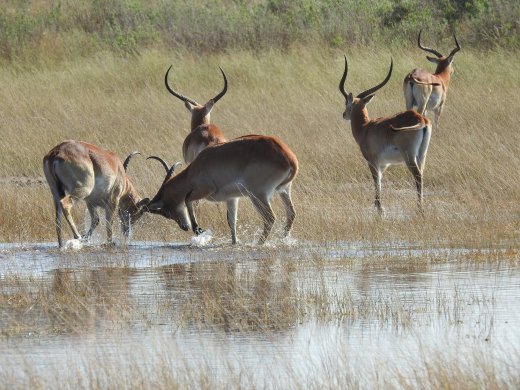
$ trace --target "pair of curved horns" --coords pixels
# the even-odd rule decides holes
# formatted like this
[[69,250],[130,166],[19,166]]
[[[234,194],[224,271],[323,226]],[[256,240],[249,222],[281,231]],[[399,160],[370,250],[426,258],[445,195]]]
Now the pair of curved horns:
[[[379,84],[357,95],[357,98],[365,98],[372,95],[384,86],[389,80],[391,76],[393,68],[393,60],[391,57],[391,62],[389,71],[385,79]],[[346,56],[344,56],[345,62],[345,66],[344,70],[339,86],[340,91],[347,100],[348,98],[348,94],[345,89],[345,81],[347,76],[348,70],[348,64]]]
[[[171,69],[173,65],[171,65],[168,69],[165,75],[165,79],[164,80],[166,89],[174,96],[178,98],[184,102],[188,102],[193,105],[199,105],[196,101],[177,92],[172,88],[170,86],[168,82],[168,76]],[[215,103],[226,94],[227,90],[228,83],[227,82],[227,78],[223,70],[219,65],[219,68],[223,76],[224,80],[224,86],[221,92],[211,99]]]
[[128,167],[128,165],[133,156],[137,154],[142,154],[138,151],[134,151],[128,155],[124,161],[123,165],[125,172],[127,171]]
[[160,162],[163,166],[166,172],[166,176],[165,180],[172,176],[175,171],[178,167],[182,165],[182,163],[178,162],[174,163],[170,168],[168,165],[163,159],[157,156],[150,156],[146,158],[148,159],[154,159]]
[[[420,30],[418,37],[418,47],[423,50],[427,52],[431,53],[435,55],[439,58],[442,58],[443,56],[441,53],[434,49],[426,47],[421,44],[421,38],[422,30]],[[457,39],[455,33],[453,33],[454,41],[455,39],[456,46],[450,53],[448,57],[451,57],[461,49]]]

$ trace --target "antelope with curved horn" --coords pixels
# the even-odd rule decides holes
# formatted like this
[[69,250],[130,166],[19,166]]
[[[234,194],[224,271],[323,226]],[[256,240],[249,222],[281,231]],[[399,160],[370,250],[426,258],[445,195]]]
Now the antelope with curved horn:
[[413,70],[405,77],[403,86],[407,109],[411,109],[417,106],[417,111],[423,115],[428,111],[433,111],[434,115],[435,129],[438,129],[440,116],[444,107],[451,75],[453,71],[452,65],[455,54],[461,49],[455,34],[453,35],[456,46],[447,57],[435,50],[421,45],[421,30],[418,36],[418,45],[420,49],[435,55],[435,57],[427,56],[426,58],[438,66],[433,74],[425,70],[417,68]]
[[426,156],[431,135],[431,122],[424,116],[413,110],[404,111],[391,116],[374,119],[370,119],[366,106],[371,100],[376,92],[384,86],[390,79],[393,67],[393,61],[391,61],[389,72],[383,82],[361,93],[354,97],[352,93],[347,93],[345,89],[345,82],[348,70],[348,63],[345,55],[345,69],[339,84],[339,89],[345,98],[346,106],[343,116],[344,119],[351,122],[353,136],[369,166],[375,185],[375,205],[379,212],[383,212],[381,201],[381,181],[383,173],[390,165],[405,164],[413,175],[417,189],[419,210],[422,210],[423,174]]
[[226,142],[224,135],[217,125],[210,124],[210,114],[213,107],[227,92],[227,79],[223,69],[219,67],[224,79],[224,86],[222,91],[203,105],[201,105],[194,100],[175,91],[168,83],[168,76],[172,66],[170,66],[165,75],[165,85],[167,90],[174,96],[183,101],[186,107],[191,112],[191,132],[185,139],[182,146],[184,160],[188,164],[192,162],[195,157],[199,154],[201,150],[210,145]]
[[[298,172],[298,162],[294,153],[277,137],[251,135],[238,138],[225,143],[206,148],[182,171],[173,177],[169,171],[157,194],[147,206],[147,211],[175,220],[181,229],[187,231],[191,228],[197,235],[204,231],[199,227],[192,206],[192,202],[202,199],[219,202],[227,202],[227,220],[231,231],[232,243],[237,243],[236,226],[238,198],[246,196],[250,198],[254,206],[264,221],[264,229],[258,243],[263,244],[269,235],[275,220],[275,216],[270,204],[271,199],[275,192],[280,193],[286,212],[285,236],[289,234],[295,217],[295,213],[291,198],[291,184]],[[169,166],[164,162],[163,167]]]
[[161,164],[165,170],[166,174],[165,178],[163,182],[165,181],[170,177],[171,177],[177,168],[182,165],[180,162],[175,162],[172,166],[168,166],[168,165],[165,160],[157,156],[150,156],[146,158],[148,159],[154,159],[160,162]]
[[73,204],[78,200],[85,200],[91,219],[91,227],[83,239],[88,240],[99,223],[98,207],[104,208],[105,212],[107,235],[107,242],[112,243],[112,223],[114,214],[117,209],[125,239],[130,235],[131,225],[141,217],[144,211],[144,206],[149,202],[148,198],[142,199],[134,188],[126,172],[131,158],[140,152],[133,152],[122,162],[116,154],[86,142],[67,140],[56,146],[47,153],[43,160],[43,169],[52,194],[55,208],[55,218],[59,246],[63,247],[61,218],[63,214],[71,229],[75,239],[82,239],[72,217],[71,212]]

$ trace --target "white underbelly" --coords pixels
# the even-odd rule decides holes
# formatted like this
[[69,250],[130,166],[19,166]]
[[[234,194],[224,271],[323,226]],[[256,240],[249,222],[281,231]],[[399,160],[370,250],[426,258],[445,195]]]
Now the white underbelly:
[[208,200],[217,202],[226,201],[233,198],[245,197],[250,196],[251,192],[241,183],[231,183],[227,185],[220,188],[208,198]]
[[404,164],[404,160],[400,151],[395,146],[391,146],[389,145],[383,150],[379,156],[378,163],[378,165],[382,166],[389,165]]

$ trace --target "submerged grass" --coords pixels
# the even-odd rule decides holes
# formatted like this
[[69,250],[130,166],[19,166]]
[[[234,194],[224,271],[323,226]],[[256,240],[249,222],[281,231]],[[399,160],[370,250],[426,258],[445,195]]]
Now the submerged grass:
[[[422,274],[434,278],[437,270],[447,268],[456,273],[476,272],[483,267],[481,263],[471,263],[473,252],[459,255],[457,260],[451,259],[447,265],[435,260],[446,259],[446,253],[430,257],[394,255],[383,256],[375,254],[365,260],[345,261],[301,254],[299,258],[281,260],[282,252],[272,251],[259,260],[201,261],[205,253],[193,254],[193,262],[140,269],[129,266],[107,268],[100,265],[114,261],[106,258],[120,255],[95,252],[77,256],[84,269],[63,268],[38,276],[22,276],[14,271],[4,272],[0,277],[0,307],[5,308],[0,316],[1,334],[5,338],[34,334],[47,335],[55,333],[80,335],[94,332],[120,330],[140,324],[153,328],[165,324],[174,329],[189,328],[222,332],[251,332],[270,333],[291,329],[301,323],[310,322],[342,324],[369,323],[385,328],[389,325],[400,332],[437,321],[450,325],[478,310],[490,310],[496,305],[496,297],[484,288],[469,289],[465,279],[445,287],[439,280],[432,289],[401,291],[388,283],[393,279],[400,283],[412,284],[420,282]],[[498,250],[496,263],[488,262],[483,269],[507,270],[512,264],[502,252]],[[371,283],[373,275],[387,275],[388,279],[380,287]],[[489,322],[483,322],[481,334],[488,332]],[[370,278],[365,282],[358,279],[364,276]]]
[[[439,273],[431,288],[412,290],[413,285],[419,286],[422,275],[433,275],[446,260],[444,255],[433,258],[390,256],[355,261],[333,260],[317,256],[281,261],[274,250],[271,255],[259,260],[196,262],[140,270],[135,268],[63,269],[37,277],[4,272],[0,278],[0,348],[2,359],[9,356],[9,364],[0,364],[0,387],[19,388],[73,387],[78,388],[242,388],[273,387],[296,388],[464,388],[481,387],[493,389],[514,388],[519,384],[515,367],[520,358],[509,346],[506,354],[500,344],[505,340],[493,330],[498,301],[508,291],[485,288],[466,276],[452,284],[445,281],[445,273]],[[379,354],[372,351],[378,344],[368,343],[366,351],[357,350],[344,338],[360,327],[362,332],[381,334],[384,340],[397,339],[402,350],[395,351],[395,361],[379,361]],[[323,338],[324,349],[300,348],[293,356],[282,341],[297,338],[298,328],[317,326],[308,336],[313,338],[313,345]],[[450,262],[449,272],[466,271],[477,274],[481,266],[467,261],[472,253]],[[254,342],[247,346],[247,360],[226,348],[239,338],[246,340],[266,340],[266,345]],[[104,253],[78,254],[86,262],[107,263]],[[60,350],[42,363],[37,358],[40,350]],[[428,335],[432,324],[445,330],[434,334],[440,339],[431,340]],[[454,347],[450,332],[465,334]],[[511,267],[506,259],[495,264],[497,269]],[[261,366],[254,364],[257,355]]]

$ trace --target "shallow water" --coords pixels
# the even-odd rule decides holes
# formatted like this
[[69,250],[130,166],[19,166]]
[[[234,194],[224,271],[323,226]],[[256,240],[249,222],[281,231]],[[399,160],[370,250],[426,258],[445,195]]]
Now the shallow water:
[[362,243],[336,243],[323,246],[307,243],[266,247],[217,245],[196,247],[182,243],[136,242],[126,248],[86,247],[79,251],[59,251],[53,243],[0,245],[0,277],[4,298],[15,292],[18,285],[44,292],[54,305],[70,289],[94,302],[110,302],[108,312],[88,318],[89,310],[79,311],[82,317],[52,318],[41,308],[28,306],[15,327],[9,307],[1,308],[0,375],[23,376],[22,366],[42,377],[55,375],[64,366],[80,367],[79,372],[87,376],[85,361],[102,361],[104,366],[125,367],[131,362],[145,371],[158,359],[177,369],[204,366],[219,379],[229,374],[229,370],[246,373],[243,384],[282,388],[293,383],[318,385],[320,380],[346,368],[360,375],[355,382],[366,388],[382,384],[363,374],[367,369],[397,371],[412,378],[421,368],[416,365],[432,353],[456,361],[479,352],[490,358],[508,360],[514,365],[520,364],[520,270],[516,256],[507,248],[421,248],[404,243],[369,246]]

